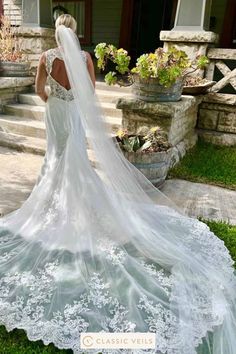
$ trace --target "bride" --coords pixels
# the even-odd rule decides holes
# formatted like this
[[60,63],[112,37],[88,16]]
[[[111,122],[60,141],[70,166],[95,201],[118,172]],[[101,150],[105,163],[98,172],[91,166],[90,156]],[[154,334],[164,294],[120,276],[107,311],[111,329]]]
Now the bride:
[[[36,91],[46,103],[45,121],[47,136],[47,149],[40,175],[29,197],[21,208],[0,219],[0,322],[10,331],[16,328],[24,329],[31,341],[40,339],[46,344],[52,342],[59,348],[71,348],[74,353],[83,353],[80,343],[80,332],[155,332],[156,349],[123,349],[109,350],[105,348],[89,350],[90,353],[143,354],[148,352],[159,354],[236,354],[236,278],[234,274],[233,262],[223,242],[214,235],[204,223],[184,215],[130,163],[125,158],[106,127],[94,89],[95,78],[91,57],[80,49],[79,42],[75,34],[76,22],[70,15],[61,15],[56,22],[56,36],[58,47],[43,53],[39,63],[36,84]],[[50,87],[50,95],[45,91],[46,78]],[[94,156],[94,165],[90,161],[90,151]]]

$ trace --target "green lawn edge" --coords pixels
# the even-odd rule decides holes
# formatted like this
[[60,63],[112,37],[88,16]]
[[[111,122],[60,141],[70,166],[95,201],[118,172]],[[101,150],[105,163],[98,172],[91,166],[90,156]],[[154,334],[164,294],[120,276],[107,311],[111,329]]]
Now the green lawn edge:
[[189,150],[180,162],[169,171],[168,179],[175,178],[187,180],[192,182],[205,183],[218,186],[229,189],[236,190],[236,146],[220,146],[205,142],[203,140],[199,139],[195,147]]

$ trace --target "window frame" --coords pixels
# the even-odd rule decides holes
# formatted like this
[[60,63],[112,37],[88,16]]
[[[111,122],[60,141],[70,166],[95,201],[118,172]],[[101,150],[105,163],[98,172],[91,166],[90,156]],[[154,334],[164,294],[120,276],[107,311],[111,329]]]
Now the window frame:
[[91,45],[92,25],[92,0],[53,0],[53,7],[57,5],[60,5],[60,3],[72,2],[76,3],[77,2],[85,2],[85,22],[84,37],[82,38],[80,38],[80,43],[83,45]]
[[0,0],[0,16],[3,16],[4,14],[3,1],[4,0]]
[[232,38],[236,35],[236,26],[235,22],[236,8],[236,4],[235,0],[228,0],[226,5],[226,9],[224,17],[223,27],[220,36],[220,46],[223,48],[232,48],[232,49],[236,48],[236,43],[234,42],[233,42],[236,38]]

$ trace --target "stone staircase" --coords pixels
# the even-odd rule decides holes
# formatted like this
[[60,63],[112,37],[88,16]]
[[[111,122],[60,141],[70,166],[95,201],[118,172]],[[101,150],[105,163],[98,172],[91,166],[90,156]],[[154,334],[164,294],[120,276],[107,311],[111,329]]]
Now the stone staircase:
[[[43,120],[45,108],[44,103],[34,92],[31,93],[19,94],[18,99],[18,103],[14,104],[8,104],[4,106],[4,113],[0,115],[0,146],[5,146],[20,151],[28,152],[30,153],[44,155],[46,147],[46,134],[44,120]],[[117,109],[115,105],[117,100],[122,96],[126,96],[130,94],[130,88],[110,87],[103,82],[96,82],[96,91],[104,113],[106,123],[113,133],[121,126],[121,111]]]

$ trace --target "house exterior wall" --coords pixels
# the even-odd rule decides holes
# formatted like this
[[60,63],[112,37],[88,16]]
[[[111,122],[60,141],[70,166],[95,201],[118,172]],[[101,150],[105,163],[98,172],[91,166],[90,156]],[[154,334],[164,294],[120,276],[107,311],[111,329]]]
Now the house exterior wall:
[[19,26],[21,25],[22,21],[22,0],[3,0],[3,3],[4,15],[8,16],[10,18],[12,25]]
[[[119,44],[120,30],[121,17],[122,7],[122,0],[93,0],[92,5],[92,43],[91,47],[91,51],[97,43],[102,42],[113,43],[111,44],[117,45]],[[3,0],[4,14],[10,18],[12,25],[19,26],[22,24],[22,0]]]
[[93,0],[92,15],[92,43],[96,44],[100,42],[104,42],[111,43],[118,46],[119,42],[122,5],[122,0]]

